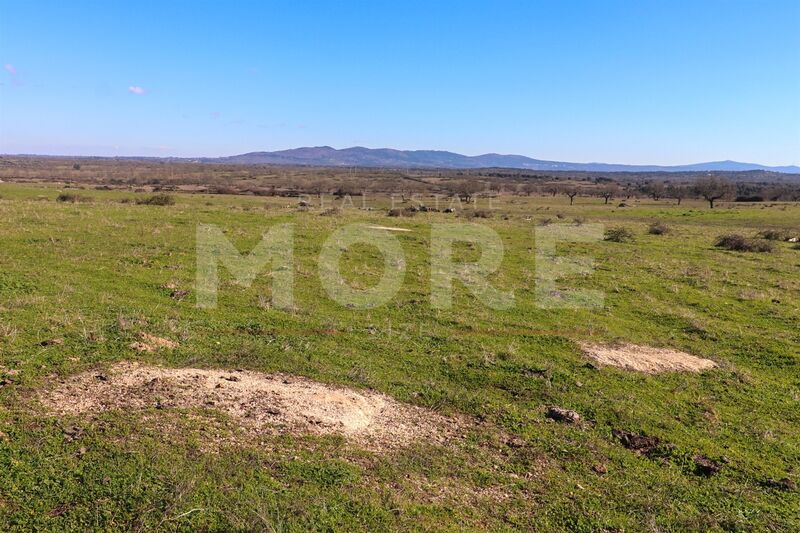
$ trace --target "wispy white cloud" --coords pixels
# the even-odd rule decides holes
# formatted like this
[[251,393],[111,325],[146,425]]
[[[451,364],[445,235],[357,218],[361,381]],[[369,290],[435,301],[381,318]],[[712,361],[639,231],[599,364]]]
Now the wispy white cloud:
[[4,64],[3,68],[12,75],[16,75],[17,71],[16,67],[13,64],[7,63],[5,64]]
[[133,94],[140,95],[142,95],[146,93],[146,91],[143,87],[139,86],[128,86],[128,91]]

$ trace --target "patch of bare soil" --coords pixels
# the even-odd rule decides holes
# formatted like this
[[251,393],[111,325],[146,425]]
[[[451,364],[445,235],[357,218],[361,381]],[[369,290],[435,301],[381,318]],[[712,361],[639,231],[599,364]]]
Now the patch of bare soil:
[[177,342],[164,338],[157,337],[143,332],[139,336],[141,341],[133,342],[129,347],[141,352],[154,352],[163,349],[176,349],[179,345]]
[[460,425],[457,421],[419,407],[403,404],[387,396],[369,391],[358,391],[324,384],[300,377],[244,371],[233,371],[151,366],[128,362],[121,362],[103,371],[88,372],[69,377],[54,386],[40,392],[39,399],[48,410],[61,415],[78,415],[117,410],[178,409],[196,408],[218,410],[238,421],[243,429],[256,434],[289,432],[293,434],[340,434],[365,448],[377,451],[405,446],[416,440],[423,440],[430,443],[442,443],[455,434]]
[[582,349],[586,355],[599,363],[651,374],[656,374],[666,372],[698,372],[718,366],[714,361],[698,357],[676,350],[627,344],[616,346],[606,346],[583,344]]

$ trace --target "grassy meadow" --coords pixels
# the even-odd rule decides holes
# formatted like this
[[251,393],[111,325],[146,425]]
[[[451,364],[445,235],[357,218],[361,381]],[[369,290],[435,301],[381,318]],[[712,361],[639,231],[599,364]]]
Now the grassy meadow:
[[[412,217],[387,218],[390,198],[379,197],[334,211],[316,205],[301,211],[293,198],[176,194],[174,206],[136,205],[146,195],[123,191],[76,190],[93,201],[70,203],[55,201],[61,190],[40,185],[2,183],[0,195],[0,530],[61,530],[443,530],[800,530],[800,453],[800,248],[780,241],[772,253],[735,252],[714,248],[715,237],[732,232],[752,237],[767,228],[800,231],[800,204],[723,204],[712,210],[700,201],[632,200],[627,208],[589,198],[506,196],[477,202],[491,217],[469,219],[461,213],[424,212]],[[234,368],[302,375],[322,382],[380,391],[398,400],[474,421],[459,438],[445,445],[422,442],[388,453],[367,452],[338,437],[249,437],[227,418],[199,405],[196,412],[162,410],[107,412],[88,417],[54,417],[39,406],[36,392],[56,378],[128,359],[175,367]],[[406,275],[402,289],[387,305],[367,310],[348,309],[331,300],[321,285],[316,259],[327,236],[353,221],[411,229],[394,235],[405,251]],[[235,284],[223,267],[217,309],[195,307],[195,232],[198,223],[217,224],[242,253],[251,250],[273,223],[294,223],[294,307],[286,312],[270,306],[270,276],[261,274],[249,289]],[[504,240],[504,261],[491,283],[516,295],[512,310],[486,308],[460,285],[451,310],[430,306],[430,227],[437,222],[481,223],[493,228]],[[595,272],[560,280],[560,287],[603,290],[606,304],[600,309],[542,309],[535,300],[535,239],[546,218],[553,224],[598,223],[610,228],[625,226],[635,235],[631,242],[598,241],[563,245],[561,253],[593,258]],[[578,342],[667,346],[716,361],[720,367],[706,372],[647,375],[587,363]],[[348,251],[341,267],[354,286],[366,287],[380,279],[384,261],[372,247],[358,245]],[[656,455],[634,454],[611,435],[615,429],[659,437],[664,444]],[[142,354],[130,347],[141,331],[177,341],[177,349]],[[584,422],[572,425],[548,421],[543,413],[550,404],[578,411]],[[699,476],[692,458],[701,453],[723,465],[717,476]],[[665,235],[649,235],[647,227],[657,220],[670,229]],[[475,250],[458,248],[461,258],[474,260]],[[189,292],[176,299],[173,287]]]

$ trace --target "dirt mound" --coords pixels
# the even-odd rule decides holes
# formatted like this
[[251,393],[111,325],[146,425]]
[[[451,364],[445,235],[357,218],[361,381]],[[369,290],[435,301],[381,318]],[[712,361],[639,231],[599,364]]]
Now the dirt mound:
[[617,346],[603,346],[586,344],[581,347],[585,354],[599,363],[651,374],[686,371],[695,372],[717,367],[716,363],[711,360],[697,357],[676,350],[626,344]]
[[236,419],[246,431],[258,433],[341,434],[368,449],[378,450],[404,446],[416,440],[443,442],[460,426],[457,422],[422,408],[403,404],[387,396],[369,391],[358,391],[327,385],[300,377],[253,372],[161,367],[128,362],[121,362],[103,371],[93,371],[69,377],[39,395],[42,404],[49,410],[62,415],[75,415],[115,410],[194,408],[218,410]]

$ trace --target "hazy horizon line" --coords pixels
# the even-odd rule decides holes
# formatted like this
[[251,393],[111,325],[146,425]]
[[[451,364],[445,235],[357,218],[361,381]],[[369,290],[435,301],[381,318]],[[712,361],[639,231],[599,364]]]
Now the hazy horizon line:
[[0,157],[32,157],[95,158],[168,159],[218,159],[256,153],[270,153],[308,148],[329,148],[339,151],[355,148],[364,148],[370,150],[390,150],[402,152],[435,152],[450,153],[468,157],[477,157],[489,155],[524,157],[539,161],[578,164],[590,164],[632,166],[678,167],[702,164],[731,162],[736,163],[756,165],[767,167],[800,167],[800,163],[770,164],[728,158],[697,161],[686,163],[623,163],[594,160],[583,161],[579,160],[565,160],[544,158],[518,153],[493,151],[470,154],[445,149],[417,148],[408,149],[383,146],[373,148],[365,145],[353,145],[339,148],[327,144],[307,145],[288,148],[266,149],[243,151],[225,155],[199,155],[187,156],[164,154],[166,155],[150,155],[132,154],[102,155],[85,153],[79,154],[20,152],[16,153],[0,152]]

